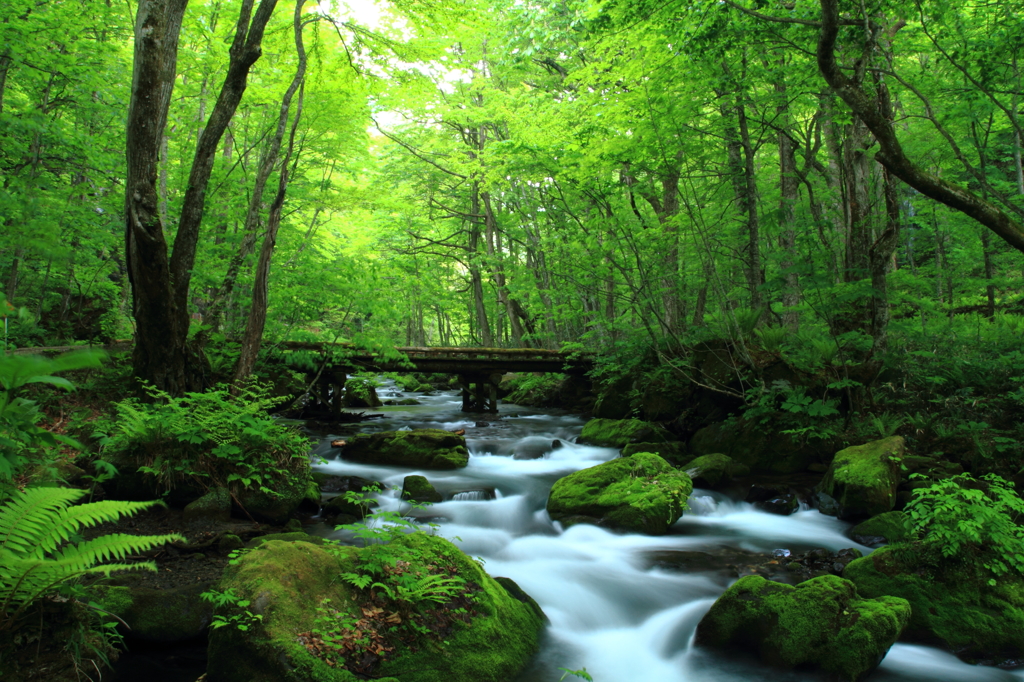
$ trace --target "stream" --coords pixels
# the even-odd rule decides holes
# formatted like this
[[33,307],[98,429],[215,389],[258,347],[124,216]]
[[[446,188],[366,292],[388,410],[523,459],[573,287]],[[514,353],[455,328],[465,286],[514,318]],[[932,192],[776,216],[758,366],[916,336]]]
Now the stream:
[[[422,428],[465,429],[470,458],[467,468],[454,471],[423,471],[352,463],[336,457],[326,436],[315,451],[329,460],[314,467],[329,475],[355,475],[384,483],[389,488],[376,496],[382,507],[437,524],[436,532],[482,561],[490,575],[510,577],[538,602],[551,621],[537,657],[515,682],[556,682],[562,675],[560,668],[586,668],[596,682],[677,681],[733,682],[768,679],[774,682],[816,680],[812,675],[767,669],[752,661],[716,655],[691,646],[696,624],[733,579],[716,570],[689,572],[671,567],[672,557],[694,552],[769,553],[779,548],[798,552],[820,547],[833,551],[852,546],[870,552],[845,536],[850,524],[805,508],[789,516],[771,515],[712,491],[694,490],[687,511],[665,537],[611,533],[595,526],[579,525],[564,531],[549,519],[544,507],[552,484],[563,476],[617,457],[617,450],[574,444],[585,420],[563,411],[501,404],[500,417],[462,413],[458,394],[449,391],[430,396],[403,393],[388,380],[377,391],[383,400],[415,397],[422,405],[378,408],[383,417],[359,425],[360,432]],[[1017,682],[1024,680],[1024,670],[1010,671],[964,664],[952,655],[934,648],[896,643],[868,682],[952,681]],[[447,500],[416,512],[398,498],[405,475],[424,474]],[[345,535],[322,524],[310,532],[341,539]],[[563,445],[552,450],[555,439]]]

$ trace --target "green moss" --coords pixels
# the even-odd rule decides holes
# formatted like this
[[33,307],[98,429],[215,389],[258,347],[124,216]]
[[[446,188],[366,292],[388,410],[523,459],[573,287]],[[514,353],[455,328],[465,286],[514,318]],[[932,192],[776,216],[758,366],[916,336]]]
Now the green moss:
[[468,451],[465,444],[465,438],[448,431],[431,429],[405,431],[392,431],[369,434],[360,434],[350,439],[342,452],[344,458],[352,461],[417,468],[445,470],[465,467],[468,463]]
[[664,428],[657,424],[633,419],[618,420],[614,419],[592,419],[585,424],[581,434],[577,440],[578,443],[597,446],[622,448],[631,442],[667,442],[675,440]]
[[401,496],[403,500],[412,501],[422,503],[432,503],[441,502],[443,498],[430,483],[426,477],[417,475],[411,475],[404,478]]
[[739,419],[712,424],[697,431],[689,442],[689,451],[696,456],[719,453],[728,455],[736,462],[746,465],[756,474],[787,474],[801,472],[824,455],[831,456],[831,449],[822,442],[811,439],[803,440],[790,434],[784,434],[763,426],[756,420]]
[[918,544],[902,544],[880,548],[867,557],[850,562],[843,575],[856,584],[859,592],[866,596],[892,595],[906,599],[912,605],[913,613],[906,637],[912,640],[942,644],[966,659],[1016,659],[1024,656],[1024,577],[1017,575],[1002,576],[994,588],[987,584],[989,574],[955,564],[949,559],[932,559],[941,555],[937,549]]
[[686,474],[673,468],[663,458],[651,453],[636,453],[630,457],[617,459],[571,474],[557,481],[552,488],[546,508],[551,518],[567,526],[577,523],[590,523],[626,531],[662,535],[682,515],[687,497],[692,491],[692,483]]
[[[312,630],[317,607],[324,598],[331,600],[332,607],[356,615],[364,597],[345,581],[339,579],[339,574],[356,570],[361,549],[338,546],[331,551],[306,543],[277,542],[271,538],[259,548],[245,555],[226,572],[220,589],[232,589],[241,599],[250,599],[252,611],[263,615],[263,621],[244,633],[227,626],[211,632],[207,680],[213,682],[351,682],[358,678],[315,657],[298,642],[296,635]],[[421,636],[416,645],[400,650],[376,671],[383,679],[406,682],[447,682],[454,680],[501,682],[512,679],[535,652],[542,620],[528,605],[514,598],[510,593],[486,574],[481,567],[446,540],[415,532],[394,542],[397,552],[406,547],[420,562],[454,564],[458,575],[480,587],[475,608],[478,613],[468,625],[456,622],[455,630],[447,635],[443,643]]]
[[871,518],[857,525],[850,531],[852,536],[883,537],[889,543],[903,542],[910,539],[910,534],[905,525],[905,518],[903,513],[898,511],[890,511]]
[[821,491],[835,499],[840,505],[839,515],[844,518],[872,517],[892,510],[895,503],[897,487],[900,482],[900,465],[904,452],[903,437],[895,436],[861,445],[849,447],[837,452],[819,487]]
[[681,442],[669,442],[665,443],[630,443],[623,447],[621,454],[624,458],[640,452],[647,452],[657,454],[675,467],[682,468],[695,458],[687,452],[686,444]]
[[697,628],[696,641],[698,645],[722,649],[737,649],[756,652],[762,661],[781,668],[808,667],[825,671],[834,679],[853,682],[859,680],[876,667],[910,621],[911,609],[906,600],[890,597],[864,599],[859,597],[852,582],[828,574],[793,586],[770,582],[759,576],[748,576],[739,580],[717,600]]
[[318,512],[320,499],[318,485],[311,479],[311,472],[307,471],[300,475],[296,475],[277,482],[267,490],[244,489],[237,494],[237,501],[246,512],[258,521],[276,525],[285,524],[295,510],[305,509],[312,513]]
[[185,506],[183,513],[183,520],[187,522],[202,521],[225,521],[230,518],[231,506],[230,492],[225,487],[215,487],[201,497]]
[[748,474],[750,470],[748,466],[734,461],[731,457],[720,453],[716,453],[699,457],[689,462],[686,467],[697,484],[713,488],[721,484],[728,483],[732,478]]
[[199,597],[209,587],[209,583],[198,583],[171,589],[157,589],[134,586],[98,586],[91,588],[101,608],[119,618],[127,624],[133,637],[146,641],[159,642],[171,642],[188,640],[201,635],[207,628],[212,619],[213,607]]
[[301,531],[292,532],[274,533],[257,537],[249,541],[246,546],[251,549],[259,547],[269,541],[294,542],[304,542],[319,545],[324,545],[327,541],[321,537],[309,535],[308,533]]
[[345,407],[367,407],[371,408],[380,407],[382,403],[377,395],[375,388],[365,379],[353,378],[346,381],[345,385],[345,389],[342,401]]

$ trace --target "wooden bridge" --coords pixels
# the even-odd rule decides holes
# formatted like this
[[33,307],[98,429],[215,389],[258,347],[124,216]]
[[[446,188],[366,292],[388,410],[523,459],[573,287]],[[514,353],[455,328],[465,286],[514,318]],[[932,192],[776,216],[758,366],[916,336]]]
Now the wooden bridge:
[[[332,413],[340,413],[343,389],[349,375],[355,372],[414,372],[454,374],[458,376],[463,398],[463,412],[497,412],[497,388],[504,373],[535,372],[583,374],[593,367],[593,358],[586,354],[573,354],[547,349],[522,348],[396,347],[393,351],[373,353],[349,344],[286,342],[276,347],[286,352],[285,362],[298,371],[305,372],[313,388],[313,398],[331,408]],[[17,349],[10,352],[17,354],[28,353],[51,354],[84,349],[84,345]],[[100,347],[110,353],[131,352],[132,341],[119,341]]]
[[[497,390],[504,373],[533,372],[583,374],[593,367],[592,358],[548,349],[463,348],[441,347],[396,347],[394,353],[370,353],[347,344],[284,343],[281,348],[293,351],[312,351],[319,356],[315,396],[318,401],[329,405],[333,413],[340,413],[342,391],[349,374],[356,371],[441,373],[458,375],[462,392],[463,412],[497,412]],[[303,371],[311,372],[307,365]]]

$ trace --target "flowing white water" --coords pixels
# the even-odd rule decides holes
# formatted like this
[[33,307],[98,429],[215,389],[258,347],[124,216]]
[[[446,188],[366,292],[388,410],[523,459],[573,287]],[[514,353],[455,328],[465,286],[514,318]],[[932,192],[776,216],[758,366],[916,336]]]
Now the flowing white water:
[[[430,397],[409,394],[424,402],[423,406],[382,408],[386,418],[363,425],[367,431],[413,428],[465,429],[471,457],[465,469],[449,472],[421,471],[357,464],[339,458],[316,467],[327,474],[360,476],[386,483],[391,490],[377,496],[383,509],[397,510],[438,524],[437,531],[470,555],[482,558],[490,575],[511,577],[540,604],[551,621],[539,654],[517,682],[554,682],[563,675],[558,668],[587,669],[597,682],[726,682],[812,680],[810,675],[763,669],[754,662],[719,656],[694,648],[691,641],[698,622],[729,583],[718,573],[686,573],[652,567],[648,554],[728,549],[762,553],[784,548],[796,552],[821,547],[833,550],[858,546],[844,535],[848,524],[807,509],[786,517],[764,513],[714,492],[695,490],[687,512],[665,537],[613,533],[585,524],[564,531],[549,519],[544,508],[550,487],[560,477],[616,457],[617,450],[572,444],[584,421],[562,413],[501,405],[502,419],[460,413],[461,401],[449,393]],[[951,655],[932,648],[897,643],[869,680],[875,682],[973,681],[1024,682],[1024,673],[966,665]],[[447,500],[423,510],[412,510],[397,497],[405,475],[424,474]],[[330,457],[329,436],[317,450]]]

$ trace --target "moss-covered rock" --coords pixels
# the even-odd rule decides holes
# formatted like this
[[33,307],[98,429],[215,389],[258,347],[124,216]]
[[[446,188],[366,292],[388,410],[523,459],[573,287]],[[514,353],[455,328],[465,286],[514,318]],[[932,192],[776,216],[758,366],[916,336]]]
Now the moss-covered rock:
[[320,488],[308,471],[303,475],[296,475],[279,482],[273,487],[265,490],[246,488],[236,495],[238,505],[244,510],[240,514],[252,516],[256,521],[277,525],[285,524],[292,514],[299,511],[315,514],[320,510]]
[[901,479],[900,465],[904,452],[904,442],[902,437],[895,436],[858,446],[853,446],[837,452],[819,487],[820,491],[830,496],[839,503],[839,518],[854,519],[871,517],[893,510],[896,500],[897,488]]
[[364,518],[370,513],[370,509],[377,505],[377,501],[366,495],[359,495],[362,501],[351,499],[352,495],[341,494],[326,501],[321,510],[321,516],[332,523],[337,524],[344,524],[353,523]]
[[630,393],[633,386],[633,377],[623,377],[601,389],[593,409],[593,414],[595,418],[620,420],[629,417],[632,412],[632,403]]
[[418,475],[412,475],[404,477],[401,498],[407,501],[422,503],[435,503],[443,501],[443,497],[433,486],[426,477]]
[[323,538],[316,536],[309,535],[303,531],[291,531],[293,532],[274,533],[255,537],[246,544],[246,548],[253,549],[262,545],[269,541],[292,542],[305,542],[318,545],[324,545],[327,541]]
[[350,439],[341,454],[346,459],[358,462],[416,468],[444,470],[466,467],[469,457],[464,437],[445,430],[424,429],[407,431],[390,431],[371,434],[360,434]]
[[211,587],[209,582],[180,587],[159,589],[130,585],[99,586],[92,588],[100,607],[124,621],[132,637],[144,641],[169,643],[188,640],[202,635],[211,623],[213,615],[213,605],[201,599],[200,595]]
[[364,407],[373,408],[380,407],[382,403],[377,394],[374,386],[367,379],[353,378],[346,381],[344,393],[342,400],[344,407]]
[[861,680],[876,667],[907,625],[911,616],[911,607],[905,599],[887,596],[871,599],[860,598],[852,582],[828,574],[793,586],[768,581],[759,576],[748,576],[739,580],[718,599],[697,627],[695,644],[718,649],[732,649],[756,653],[764,663],[786,669],[807,668],[823,671],[832,679],[847,682]]
[[552,519],[567,527],[579,523],[588,523],[619,530],[662,536],[684,511],[687,498],[692,491],[692,482],[686,474],[675,469],[659,456],[651,453],[636,453],[630,457],[617,459],[577,472],[558,480],[552,488],[547,504],[547,510]]
[[753,420],[741,419],[715,423],[698,430],[691,439],[688,446],[689,451],[695,456],[719,453],[727,455],[737,462],[748,466],[753,474],[790,474],[807,470],[812,464],[830,460],[834,450],[829,442],[810,439],[803,441],[789,434],[782,434]]
[[623,447],[621,453],[623,457],[631,456],[639,452],[650,452],[658,455],[677,468],[682,468],[695,458],[687,449],[686,443],[677,442],[653,443],[630,443]]
[[729,456],[720,453],[716,453],[695,458],[686,465],[687,471],[693,480],[695,486],[712,489],[730,483],[733,478],[746,475],[750,471],[748,466],[735,461]]
[[227,521],[230,517],[232,501],[228,490],[222,487],[212,489],[201,497],[185,506],[183,513],[183,520],[187,523],[194,523]]
[[[208,682],[353,682],[359,678],[339,665],[330,665],[301,643],[298,636],[319,627],[315,621],[326,603],[337,612],[330,625],[339,629],[345,617],[354,622],[367,618],[365,609],[375,608],[366,595],[340,578],[340,574],[357,570],[361,549],[337,546],[331,550],[306,543],[269,542],[240,558],[236,565],[228,568],[220,586],[251,602],[250,610],[263,617],[245,633],[227,626],[210,632]],[[504,682],[513,678],[535,652],[543,620],[528,604],[517,599],[448,541],[419,532],[395,541],[390,547],[400,552],[407,550],[419,565],[448,565],[477,592],[468,624],[456,619],[443,637],[418,634],[410,645],[396,648],[372,670],[374,678],[396,682],[449,682],[453,680]],[[395,623],[387,627],[403,628],[405,623]]]
[[577,439],[578,443],[596,446],[622,448],[632,442],[669,442],[675,440],[664,428],[657,424],[633,419],[592,419],[585,424],[581,434]]
[[850,530],[850,535],[859,542],[871,545],[879,543],[877,538],[881,538],[884,542],[893,543],[906,541],[910,539],[910,534],[905,525],[905,517],[903,513],[898,511],[892,511],[878,515],[860,523]]
[[981,569],[973,569],[941,557],[940,548],[914,544],[899,544],[881,548],[847,566],[842,576],[855,583],[860,594],[871,597],[890,595],[905,599],[911,604],[913,614],[904,639],[942,645],[967,660],[1003,660],[1024,658],[1024,577],[1013,575],[1001,576],[994,587],[988,585],[989,574]]

